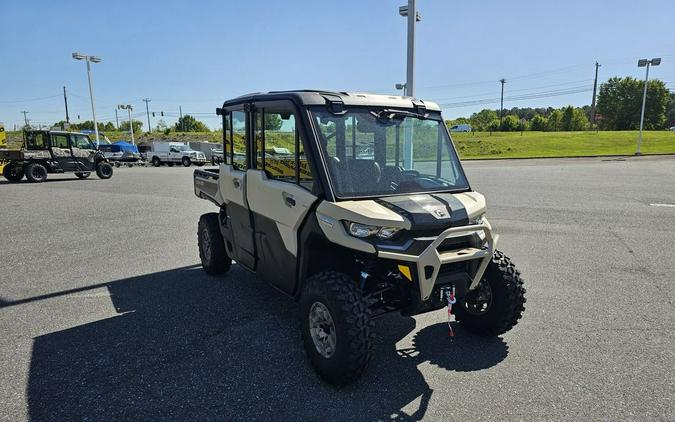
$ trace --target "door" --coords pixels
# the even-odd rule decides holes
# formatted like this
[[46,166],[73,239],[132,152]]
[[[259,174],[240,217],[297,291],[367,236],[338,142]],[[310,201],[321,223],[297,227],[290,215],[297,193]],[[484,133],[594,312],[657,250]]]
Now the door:
[[78,170],[89,171],[94,170],[94,150],[91,142],[88,136],[80,134],[70,134],[70,150],[74,166],[76,166]]
[[256,265],[252,223],[249,207],[246,197],[246,171],[249,166],[249,157],[250,122],[249,113],[241,109],[236,109],[223,114],[224,140],[224,162],[219,165],[219,190],[224,200],[225,210],[224,237],[228,253],[235,261],[255,271]]
[[312,193],[313,180],[303,143],[298,115],[291,103],[284,101],[257,103],[253,114],[255,142],[255,164],[246,173],[246,194],[253,221],[255,245],[258,259],[256,272],[261,277],[287,293],[293,294],[296,284],[296,272],[299,253],[298,232],[317,197]]
[[69,137],[67,133],[52,133],[50,138],[50,148],[52,157],[64,171],[75,171],[78,167],[73,158],[70,150]]

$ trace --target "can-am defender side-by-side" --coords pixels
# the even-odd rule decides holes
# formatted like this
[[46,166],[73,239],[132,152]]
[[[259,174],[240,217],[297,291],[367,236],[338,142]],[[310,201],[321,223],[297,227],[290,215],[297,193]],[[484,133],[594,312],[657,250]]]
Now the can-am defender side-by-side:
[[227,101],[216,111],[222,116],[224,131],[224,162],[216,169],[199,169],[194,172],[195,194],[216,204],[220,211],[201,215],[198,226],[198,245],[203,268],[209,274],[225,273],[234,261],[300,302],[303,340],[310,361],[321,377],[338,386],[359,378],[373,354],[373,318],[395,311],[408,316],[443,308],[452,297],[458,302],[452,307],[456,320],[470,332],[494,337],[511,329],[521,317],[525,303],[523,283],[519,272],[503,253],[495,249],[496,238],[486,217],[485,197],[471,189],[437,105],[407,97],[320,91],[293,91],[246,95]]
[[100,179],[109,179],[113,174],[113,168],[101,152],[97,150],[86,134],[73,132],[38,130],[30,130],[24,132],[23,144],[21,150],[0,150],[0,159],[8,162],[3,169],[3,176],[11,182],[18,182],[25,176],[29,182],[45,182],[49,173],[74,173],[79,179],[84,179],[90,176],[91,172],[95,172]]

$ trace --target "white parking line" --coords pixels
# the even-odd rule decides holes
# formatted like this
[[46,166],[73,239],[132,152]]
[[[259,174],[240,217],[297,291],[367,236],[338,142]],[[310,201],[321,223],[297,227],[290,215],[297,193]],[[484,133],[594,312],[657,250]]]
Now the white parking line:
[[650,206],[661,207],[670,207],[675,208],[675,204],[659,203],[651,203]]

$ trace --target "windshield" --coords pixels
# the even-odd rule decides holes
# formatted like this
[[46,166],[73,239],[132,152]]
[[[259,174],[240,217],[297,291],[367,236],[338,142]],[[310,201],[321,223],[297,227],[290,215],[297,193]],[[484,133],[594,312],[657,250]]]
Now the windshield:
[[380,110],[352,109],[341,115],[335,115],[322,108],[313,110],[312,114],[319,131],[319,138],[331,184],[337,197],[346,198],[444,191],[466,190],[470,188],[439,113],[425,117],[403,110]]

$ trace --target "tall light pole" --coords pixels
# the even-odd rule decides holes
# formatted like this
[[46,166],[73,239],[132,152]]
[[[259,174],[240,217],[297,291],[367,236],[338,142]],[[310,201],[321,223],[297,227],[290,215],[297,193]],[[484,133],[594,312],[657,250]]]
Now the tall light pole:
[[[421,21],[421,16],[416,9],[416,0],[408,0],[408,4],[404,6],[399,7],[399,14],[407,18],[407,65],[405,89],[405,95],[409,97],[414,97],[414,60],[415,38],[415,23]],[[403,153],[403,166],[408,169],[412,169],[413,161],[413,145],[412,141],[413,133],[412,123],[410,120],[405,126],[404,144]]]
[[595,124],[596,108],[596,98],[597,86],[598,70],[601,65],[596,61],[595,64],[595,75],[593,89],[591,109],[591,114],[590,129],[593,130],[594,122]]
[[644,117],[645,111],[648,82],[649,70],[650,66],[656,66],[660,65],[661,58],[654,58],[650,60],[646,59],[640,59],[638,62],[638,67],[646,67],[646,74],[644,86],[642,106],[640,122],[639,137],[638,136],[637,149],[635,155],[641,155],[641,151],[640,151],[642,140]]
[[133,108],[131,105],[118,105],[118,109],[126,110],[128,111],[129,121],[129,127],[131,139],[132,144],[135,145],[134,135],[133,128],[133,123],[131,115],[131,110],[132,112]]
[[21,111],[21,112],[24,116],[25,128],[28,129],[29,127],[29,120],[27,118],[28,111]]
[[141,100],[146,103],[146,110],[148,126],[148,133],[152,132],[151,131],[151,128],[149,110],[148,104],[151,100],[149,98],[145,98]]
[[94,56],[81,54],[81,53],[76,52],[72,53],[72,57],[77,60],[86,60],[89,89],[92,111],[94,128],[95,132],[96,142],[97,149],[99,146],[99,135],[96,117],[95,110],[95,105],[93,91],[92,86],[91,69],[90,62],[97,63],[101,63],[101,58]]
[[506,80],[502,78],[499,82],[501,83],[501,92],[500,111],[500,116],[499,114],[500,120],[500,131],[501,129],[502,122],[503,116],[503,110],[504,90],[504,86],[506,82]]

